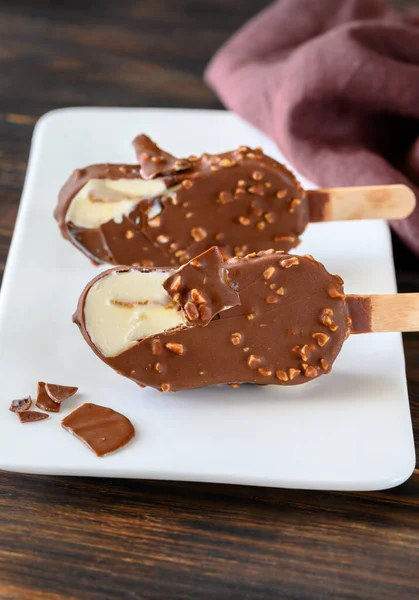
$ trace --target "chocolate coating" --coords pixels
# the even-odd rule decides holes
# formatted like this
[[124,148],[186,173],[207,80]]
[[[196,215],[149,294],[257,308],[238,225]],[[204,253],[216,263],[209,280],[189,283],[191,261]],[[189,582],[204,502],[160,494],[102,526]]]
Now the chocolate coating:
[[[163,391],[197,388],[220,383],[247,383],[292,385],[304,383],[329,371],[345,339],[350,332],[347,311],[341,278],[328,273],[322,264],[309,257],[298,257],[272,251],[266,251],[239,259],[235,258],[223,263],[230,285],[239,295],[240,304],[221,312],[204,327],[191,326],[152,336],[140,341],[134,346],[114,357],[104,357],[94,345],[87,330],[84,315],[84,302],[93,284],[113,271],[125,271],[129,268],[116,268],[101,274],[88,285],[82,294],[74,318],[88,344],[103,361],[118,372],[143,386],[150,386]],[[207,281],[205,291],[210,297],[212,281]],[[173,352],[170,347],[182,348],[182,352]]]
[[124,446],[134,437],[135,433],[134,427],[128,418],[110,408],[90,403],[85,403],[62,420],[62,427],[73,434],[87,445],[98,456],[103,456],[115,451]]
[[[140,165],[121,165],[99,164],[76,170],[60,191],[58,203],[54,213],[62,234],[95,263],[104,263],[149,266],[180,265],[214,245],[219,246],[224,257],[243,256],[247,253],[272,248],[286,251],[299,244],[299,237],[308,223],[308,207],[305,192],[291,172],[258,149],[252,150],[244,146],[235,151],[217,155],[203,154],[200,158],[178,159],[163,151],[144,135],[136,137],[135,144]],[[111,220],[97,228],[87,229],[66,221],[66,215],[73,198],[90,179],[149,179],[161,177],[168,188],[176,187],[169,195],[158,197],[162,212],[153,218],[148,216],[152,200],[142,200],[120,224]]]

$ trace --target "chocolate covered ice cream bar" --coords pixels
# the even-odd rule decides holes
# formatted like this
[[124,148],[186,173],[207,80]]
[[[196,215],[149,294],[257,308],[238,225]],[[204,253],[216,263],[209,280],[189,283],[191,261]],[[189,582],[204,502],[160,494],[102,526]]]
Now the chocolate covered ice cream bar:
[[162,150],[147,137],[142,135],[134,140],[138,161],[137,165],[97,164],[75,171],[60,191],[58,204],[54,214],[63,235],[95,263],[153,266],[176,266],[187,262],[213,245],[218,246],[224,258],[244,256],[250,252],[272,249],[287,251],[298,245],[300,237],[309,222],[359,218],[403,218],[412,211],[415,203],[414,194],[403,185],[309,191],[305,192],[296,178],[287,168],[264,154],[260,148],[253,149],[243,146],[234,151],[216,155],[190,156],[186,159],[178,159]]
[[[120,267],[105,271],[88,284],[81,296],[74,318],[88,344],[101,359],[120,374],[129,378],[141,386],[150,386],[162,391],[174,391],[225,383],[236,385],[244,383],[290,385],[301,384],[329,373],[345,339],[352,333],[409,329],[408,315],[416,308],[414,327],[418,325],[418,295],[375,296],[367,297],[345,295],[341,277],[329,274],[323,265],[309,256],[297,256],[270,250],[224,261],[217,248],[212,248],[178,269],[147,269],[139,267]],[[395,301],[399,306],[399,327],[394,323]]]

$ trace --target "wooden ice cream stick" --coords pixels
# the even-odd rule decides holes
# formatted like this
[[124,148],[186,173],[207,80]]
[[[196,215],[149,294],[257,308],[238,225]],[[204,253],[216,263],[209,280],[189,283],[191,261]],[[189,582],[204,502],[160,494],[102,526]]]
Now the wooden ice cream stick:
[[365,219],[400,219],[405,218],[413,212],[416,204],[415,194],[407,186],[400,184],[388,185],[311,190],[307,192],[309,211],[309,221],[314,222]]
[[346,301],[352,321],[351,333],[384,332],[408,332],[419,331],[419,293],[411,293],[407,294],[373,295],[346,295]]

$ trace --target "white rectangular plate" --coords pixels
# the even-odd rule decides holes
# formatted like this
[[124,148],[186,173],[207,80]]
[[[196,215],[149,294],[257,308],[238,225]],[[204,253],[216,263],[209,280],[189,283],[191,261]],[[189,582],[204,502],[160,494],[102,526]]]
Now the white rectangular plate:
[[[0,380],[2,404],[0,423],[0,469],[31,473],[164,479],[339,490],[371,490],[395,486],[408,478],[414,469],[415,456],[400,334],[354,335],[348,340],[336,362],[332,374],[302,386],[290,388],[276,386],[231,388],[223,386],[174,394],[162,394],[150,389],[141,389],[116,374],[94,355],[70,320],[83,286],[100,271],[61,237],[52,215],[59,189],[74,168],[100,162],[135,162],[131,141],[138,132],[145,132],[177,156],[229,150],[241,144],[264,146],[266,152],[283,161],[272,141],[231,113],[221,111],[136,109],[76,109],[57,110],[44,116],[36,126],[24,191],[0,298]],[[389,231],[384,221],[315,224],[308,227],[298,253],[310,253],[344,278],[347,293],[394,293],[396,288]],[[86,401],[109,406],[130,417],[138,435],[128,447],[101,459],[59,426],[62,417]],[[80,386],[80,394],[67,401],[61,412],[40,423],[22,425],[8,409],[10,399],[36,394],[37,380]]]

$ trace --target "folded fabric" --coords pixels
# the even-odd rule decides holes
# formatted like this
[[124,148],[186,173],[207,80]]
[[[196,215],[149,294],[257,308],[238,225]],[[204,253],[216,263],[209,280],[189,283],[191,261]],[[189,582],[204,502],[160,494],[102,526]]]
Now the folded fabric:
[[[277,0],[248,23],[219,50],[207,68],[205,78],[226,105],[272,137],[289,160],[300,172],[321,187],[402,183],[411,186],[419,201],[419,28],[412,17],[397,13],[380,0]],[[393,228],[413,251],[419,255],[419,206],[407,220],[392,222]]]

